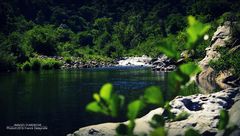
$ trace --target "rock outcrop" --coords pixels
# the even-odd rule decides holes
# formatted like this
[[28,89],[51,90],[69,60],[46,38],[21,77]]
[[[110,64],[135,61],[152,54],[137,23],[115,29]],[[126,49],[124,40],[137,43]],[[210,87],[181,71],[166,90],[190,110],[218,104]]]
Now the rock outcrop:
[[[167,122],[165,126],[168,131],[168,135],[172,136],[179,135],[183,135],[188,128],[191,127],[199,131],[203,135],[216,135],[218,132],[217,128],[217,124],[219,120],[219,114],[221,109],[226,109],[230,111],[230,122],[240,127],[240,115],[239,117],[240,110],[239,106],[240,98],[240,88],[230,88],[219,92],[210,94],[199,94],[188,96],[179,96],[174,99],[170,102],[171,108],[172,106],[171,112],[177,115],[184,111],[189,113],[189,118],[179,121]],[[81,128],[72,134],[68,134],[67,136],[110,136],[115,135],[115,129],[119,123],[103,123],[105,124],[94,125]],[[136,120],[136,126],[133,132],[137,135],[144,134],[149,134],[153,129],[149,126],[149,122],[153,116],[153,115],[157,114],[161,115],[165,111],[161,108],[153,110],[143,117]],[[235,133],[238,133],[237,129]]]
[[238,39],[239,37],[234,37],[233,32],[232,34],[233,28],[233,26],[237,24],[234,22],[232,22],[226,21],[223,25],[218,27],[211,40],[211,44],[210,46],[206,48],[206,55],[203,60],[200,61],[199,64],[202,68],[203,70],[197,77],[197,82],[199,85],[200,86],[206,90],[212,90],[216,88],[216,83],[217,85],[217,86],[223,89],[236,86],[235,84],[234,86],[232,85],[227,83],[226,79],[227,79],[232,76],[232,74],[230,70],[226,71],[221,71],[223,72],[218,73],[213,69],[210,67],[209,66],[209,62],[212,61],[217,60],[220,56],[218,49],[222,47],[225,48],[229,48],[229,51],[234,50],[239,47],[236,45],[235,44],[236,38]]
[[223,24],[223,25],[218,27],[216,32],[214,34],[211,40],[211,45],[205,49],[206,51],[206,55],[204,59],[199,62],[199,64],[202,68],[206,69],[209,65],[208,65],[211,60],[215,60],[219,58],[220,57],[220,53],[216,50],[219,49],[221,47],[225,47],[229,45],[229,43],[231,43],[232,36],[231,31],[231,22],[228,21]]
[[172,71],[176,69],[176,63],[169,58],[165,55],[160,55],[158,58],[154,59],[150,62],[152,65],[152,70],[155,71],[162,71],[166,72],[168,71]]

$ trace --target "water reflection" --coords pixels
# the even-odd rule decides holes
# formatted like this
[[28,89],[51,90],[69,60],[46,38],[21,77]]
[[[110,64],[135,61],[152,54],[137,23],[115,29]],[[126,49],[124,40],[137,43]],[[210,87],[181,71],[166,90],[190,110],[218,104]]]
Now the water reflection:
[[[0,117],[1,122],[0,126],[2,131],[8,125],[12,125],[16,123],[39,123],[47,125],[49,127],[47,131],[48,135],[61,135],[72,132],[80,127],[92,124],[109,121],[115,121],[124,120],[125,116],[115,119],[85,112],[85,105],[92,100],[92,94],[100,89],[103,84],[107,82],[113,83],[116,92],[125,95],[128,102],[137,98],[141,95],[146,87],[153,85],[157,85],[163,88],[166,86],[166,75],[160,75],[152,72],[148,69],[139,68],[135,69],[121,69],[90,69],[67,71],[53,71],[31,72],[8,73],[8,74],[0,73],[0,104],[1,108]],[[14,134],[23,134],[19,132],[10,132]],[[3,132],[2,134],[7,132]]]
[[[48,130],[41,132],[50,135],[64,135],[74,131],[81,127],[93,124],[111,121],[122,121],[127,119],[123,116],[115,119],[96,114],[86,112],[85,107],[92,99],[92,94],[99,91],[100,87],[105,83],[109,82],[114,85],[114,89],[117,93],[122,94],[126,97],[126,101],[129,102],[137,98],[143,94],[145,88],[152,85],[156,85],[160,87],[164,94],[165,99],[169,99],[172,94],[167,85],[168,81],[168,73],[157,72],[153,72],[149,69],[143,68],[110,68],[106,69],[87,69],[67,71],[59,70],[61,71],[24,72],[0,74],[0,109],[5,112],[0,112],[0,118],[1,122],[0,126],[2,131],[8,125],[12,125],[16,123],[40,123],[48,126]],[[196,92],[196,86],[191,86],[181,92],[181,95],[188,95]],[[7,131],[8,135],[25,135],[26,131],[16,131],[12,132]],[[144,114],[148,112],[151,109],[146,109]]]

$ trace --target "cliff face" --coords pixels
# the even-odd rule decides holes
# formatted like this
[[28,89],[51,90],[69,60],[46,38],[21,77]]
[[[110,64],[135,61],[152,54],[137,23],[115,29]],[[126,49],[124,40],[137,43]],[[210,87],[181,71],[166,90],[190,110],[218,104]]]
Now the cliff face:
[[232,22],[226,21],[223,25],[218,27],[211,40],[211,45],[205,49],[206,51],[206,55],[203,60],[202,59],[199,63],[200,67],[204,70],[197,76],[197,81],[200,86],[206,90],[213,90],[217,87],[224,89],[231,87],[233,86],[226,83],[226,79],[227,79],[232,76],[230,69],[228,70],[217,72],[212,68],[209,66],[209,62],[212,61],[219,59],[220,55],[221,55],[218,50],[220,48],[226,48],[230,51],[234,49],[239,46],[235,42],[238,41],[239,37],[234,37],[233,32],[233,28],[235,24],[236,26],[236,22]]

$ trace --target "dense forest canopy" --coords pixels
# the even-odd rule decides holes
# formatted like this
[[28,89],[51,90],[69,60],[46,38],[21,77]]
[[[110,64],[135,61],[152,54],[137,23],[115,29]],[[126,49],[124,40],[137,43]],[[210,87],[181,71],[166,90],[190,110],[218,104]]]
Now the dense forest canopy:
[[[160,0],[162,1],[154,0],[149,1],[141,0],[58,0],[1,0],[0,5],[0,70],[16,69],[17,65],[21,64],[38,55],[71,57],[69,56],[79,57],[86,59],[94,59],[103,57],[114,58],[125,56],[144,55],[156,56],[160,54],[157,45],[160,45],[162,41],[175,38],[180,50],[185,41],[185,35],[181,33],[186,26],[186,16],[191,15],[195,16],[203,22],[211,23],[213,27],[211,32],[226,19],[236,19],[240,16],[239,12],[240,0]],[[198,47],[201,52],[207,45]]]

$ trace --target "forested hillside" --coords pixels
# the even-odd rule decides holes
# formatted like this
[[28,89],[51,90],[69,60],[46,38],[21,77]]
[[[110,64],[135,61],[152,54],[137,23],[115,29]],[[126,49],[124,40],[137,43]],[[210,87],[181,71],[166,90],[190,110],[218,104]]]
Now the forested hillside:
[[[162,1],[154,0],[149,1],[141,0],[132,0],[127,1],[123,0],[55,0],[1,0],[0,5],[0,71],[16,69],[31,58],[35,58],[39,55],[51,56],[74,57],[79,57],[84,60],[115,59],[124,56],[137,56],[145,54],[153,57],[158,56],[160,52],[158,47],[165,42],[170,40],[177,43],[180,51],[185,42],[186,36],[182,32],[187,23],[186,18],[189,15],[193,15],[200,21],[211,24],[210,37],[216,27],[226,20],[237,20],[240,16],[240,4],[239,0],[160,0]],[[205,49],[209,41],[205,41],[197,50],[198,52],[196,58],[202,57]]]

